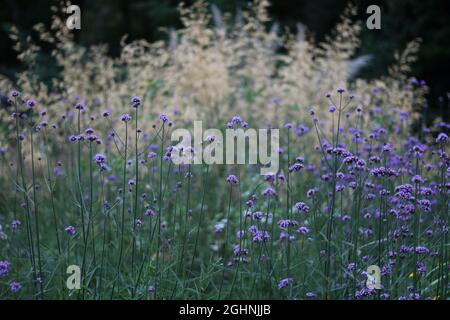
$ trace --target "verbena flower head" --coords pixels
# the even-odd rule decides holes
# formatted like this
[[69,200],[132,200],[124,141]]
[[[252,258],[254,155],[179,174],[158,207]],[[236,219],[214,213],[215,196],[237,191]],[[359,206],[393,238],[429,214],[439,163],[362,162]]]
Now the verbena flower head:
[[80,111],[85,111],[86,109],[85,105],[82,103],[79,103],[75,104],[74,108]]
[[279,220],[277,224],[278,224],[278,226],[282,229],[286,229],[291,225],[291,221],[288,219],[281,219],[283,220]]
[[273,197],[277,195],[276,191],[272,188],[271,187],[267,187],[262,193],[264,196],[269,197]]
[[135,218],[135,226],[138,227],[142,227],[143,225],[143,223],[141,219],[137,218],[136,220]]
[[419,175],[414,175],[411,180],[414,183],[423,183],[426,181]]
[[237,116],[234,116],[231,120],[232,123],[235,124],[241,124],[242,120],[241,117]]
[[295,208],[300,212],[308,213],[310,209],[309,206],[308,206],[303,202],[298,202],[295,204]]
[[19,283],[15,281],[14,281],[10,283],[10,291],[13,293],[17,293],[22,289],[22,285]]
[[310,198],[314,197],[316,193],[317,194],[319,191],[319,189],[315,188],[311,188],[313,189],[309,189],[307,192],[307,197]]
[[154,210],[153,210],[150,208],[149,208],[145,211],[144,215],[149,217],[153,217],[155,214]]
[[76,234],[76,228],[73,226],[69,226],[65,228],[65,230],[68,234],[72,236]]
[[0,263],[0,277],[3,277],[7,275],[10,271],[10,262],[7,260],[1,260]]
[[12,90],[10,94],[12,96],[10,97],[16,98],[20,96],[20,93],[16,90]]
[[138,96],[133,96],[131,99],[131,104],[133,108],[138,108],[141,104],[141,98]]
[[280,280],[280,282],[278,284],[278,288],[281,289],[282,289],[292,284],[293,284],[293,278],[287,278]]
[[154,152],[149,152],[147,156],[149,158],[147,159],[152,159],[156,157],[158,155]]
[[27,106],[31,108],[33,108],[36,104],[35,100],[32,99],[28,99],[26,102]]
[[302,226],[296,231],[299,233],[303,235],[305,235],[309,233],[310,232],[309,228],[305,227],[307,226]]
[[448,142],[449,138],[445,133],[441,132],[440,134],[439,132],[437,139],[436,137],[436,142],[440,144],[446,144]]
[[11,227],[13,231],[17,231],[19,228],[21,224],[20,220],[14,219],[16,220],[11,221]]
[[160,120],[165,123],[169,121],[169,117],[165,114],[161,114],[159,117],[159,121]]
[[120,120],[126,123],[130,121],[131,121],[132,117],[128,114],[123,114],[120,119],[122,119]]
[[105,155],[101,153],[97,153],[94,157],[93,160],[98,164],[105,163],[107,158],[106,157]]
[[297,162],[293,164],[288,168],[288,170],[290,173],[295,172],[299,172],[302,168],[303,170],[304,165],[302,163],[298,162]]
[[234,175],[229,175],[226,180],[229,184],[238,184],[239,182],[238,178]]
[[311,298],[317,297],[317,293],[313,292],[307,292],[305,295],[306,297]]

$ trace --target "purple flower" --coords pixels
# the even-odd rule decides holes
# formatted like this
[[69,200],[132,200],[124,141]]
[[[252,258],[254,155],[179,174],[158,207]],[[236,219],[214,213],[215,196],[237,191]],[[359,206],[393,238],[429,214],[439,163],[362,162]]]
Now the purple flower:
[[135,218],[135,226],[137,227],[141,227],[143,224],[142,220],[141,220],[137,218],[136,220]]
[[10,271],[10,262],[7,260],[1,260],[0,263],[0,277],[3,277],[7,275]]
[[252,219],[255,220],[261,220],[263,216],[263,212],[259,211],[257,211],[253,213]]
[[229,184],[238,184],[239,182],[238,178],[234,175],[229,175],[226,180]]
[[276,179],[276,175],[273,173],[267,173],[269,174],[265,174],[263,178],[265,180],[263,181],[270,182],[274,182]]
[[104,154],[100,153],[99,153],[95,155],[93,159],[97,164],[101,164],[106,162],[106,156]]
[[336,106],[332,105],[331,105],[328,110],[331,114],[332,113],[336,111]]
[[422,246],[419,246],[415,247],[415,253],[420,254],[427,254],[431,251],[427,248]]
[[295,130],[296,135],[300,137],[306,134],[310,131],[310,128],[302,124],[300,124]]
[[84,105],[82,103],[78,103],[73,107],[76,109],[80,111],[84,111],[86,109]]
[[26,102],[27,106],[30,106],[28,107],[33,108],[36,104],[36,102],[34,100],[30,99],[29,98]]
[[167,115],[165,114],[161,114],[159,117],[159,119],[165,123],[165,122],[169,121],[169,119]]
[[120,119],[122,120],[120,121],[127,122],[131,121],[132,117],[128,114],[123,114]]
[[446,144],[448,142],[449,138],[445,133],[441,132],[440,134],[439,132],[437,139],[436,137],[436,142],[442,144]]
[[22,285],[19,283],[14,281],[10,283],[10,291],[13,293],[17,293],[22,289]]
[[297,162],[293,164],[288,168],[288,169],[290,173],[294,172],[298,172],[305,166],[301,163]]
[[282,289],[293,283],[293,278],[287,278],[283,279],[279,282],[278,287],[280,289]]
[[418,201],[419,205],[420,208],[425,212],[431,212],[431,201],[427,199],[422,199]]
[[267,197],[276,196],[277,193],[276,192],[273,188],[269,187],[265,189],[262,194]]
[[214,233],[218,234],[223,232],[223,229],[224,231],[226,221],[223,220],[221,221],[214,226]]
[[309,233],[310,232],[309,228],[305,227],[307,226],[302,226],[296,231],[299,233],[303,235],[305,235]]
[[231,122],[234,124],[241,124],[242,120],[239,116],[234,116],[233,118],[232,116]]
[[282,229],[287,229],[289,226],[294,225],[298,225],[298,221],[287,219],[281,219],[283,220],[279,220],[277,224]]
[[138,96],[133,96],[131,100],[131,104],[133,108],[138,108],[141,104],[141,98]]
[[412,177],[411,181],[414,183],[423,183],[425,182],[423,178],[419,175],[416,175]]
[[20,95],[20,93],[18,91],[14,90],[11,91],[11,96],[15,98],[19,97]]
[[426,265],[422,262],[418,262],[417,265],[417,269],[419,274],[424,275],[426,272]]
[[378,168],[374,168],[370,170],[370,174],[375,177],[396,177],[399,175],[397,171],[390,168],[380,167]]
[[73,226],[69,226],[65,228],[65,230],[68,234],[72,236],[75,235],[76,231],[76,228]]
[[15,231],[20,227],[21,223],[19,220],[13,220],[11,223],[11,227],[13,231]]
[[305,295],[306,297],[311,298],[317,297],[317,293],[313,292],[307,292]]
[[147,159],[152,159],[156,157],[158,155],[154,152],[149,152],[147,156],[149,158]]
[[148,208],[145,212],[144,214],[149,217],[153,217],[155,214],[154,210],[153,210],[150,208]]
[[148,289],[146,290],[150,293],[152,293],[156,291],[156,287],[153,285],[149,285]]
[[308,213],[310,209],[309,206],[308,206],[303,202],[298,202],[295,204],[295,208],[300,212]]
[[311,188],[313,189],[309,189],[307,192],[307,196],[308,198],[312,198],[315,194],[319,192],[320,191],[316,188]]
[[255,243],[266,242],[270,240],[270,235],[267,231],[263,231],[259,230],[255,227],[255,231],[252,232],[252,241]]
[[414,145],[412,149],[413,153],[417,156],[420,157],[425,151],[425,146],[421,145]]

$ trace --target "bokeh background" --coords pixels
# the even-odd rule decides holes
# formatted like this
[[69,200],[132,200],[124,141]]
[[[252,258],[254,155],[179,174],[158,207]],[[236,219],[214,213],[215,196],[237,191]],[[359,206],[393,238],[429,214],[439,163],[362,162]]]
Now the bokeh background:
[[[408,0],[385,1],[362,0],[353,2],[358,6],[359,14],[356,18],[365,20],[368,15],[364,12],[371,3],[381,6],[382,16],[382,30],[362,30],[362,43],[359,54],[372,54],[372,60],[362,71],[362,77],[369,78],[382,76],[392,62],[394,51],[403,49],[407,42],[417,37],[423,40],[418,62],[414,64],[412,74],[419,79],[425,80],[431,88],[428,96],[431,112],[447,121],[450,119],[447,93],[450,89],[450,2],[445,0]],[[106,0],[84,1],[72,1],[82,8],[82,29],[76,32],[76,41],[83,45],[105,43],[109,44],[109,54],[115,56],[119,54],[121,37],[127,33],[130,40],[144,38],[150,41],[164,39],[167,35],[163,28],[176,28],[181,25],[177,8],[180,2],[175,0]],[[272,0],[269,11],[273,21],[279,24],[281,28],[288,28],[295,31],[299,21],[307,27],[308,35],[319,41],[325,37],[333,27],[349,1],[345,0]],[[0,73],[13,79],[22,66],[12,48],[13,44],[8,35],[11,26],[16,25],[21,32],[27,32],[37,21],[49,24],[51,15],[50,6],[59,2],[48,0],[31,1],[27,0],[0,0]],[[209,0],[208,2],[217,6],[222,11],[236,16],[240,9],[247,6],[248,0]],[[52,66],[50,55],[45,46],[39,57],[41,68],[38,75],[43,79],[49,79],[58,74],[58,70]],[[188,5],[194,2],[186,0]]]

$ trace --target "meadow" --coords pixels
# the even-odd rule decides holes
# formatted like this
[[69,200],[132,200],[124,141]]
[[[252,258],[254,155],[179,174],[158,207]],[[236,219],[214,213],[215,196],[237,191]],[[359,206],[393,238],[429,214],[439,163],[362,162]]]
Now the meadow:
[[[105,46],[79,47],[66,27],[61,8],[52,8],[55,15],[50,29],[40,23],[34,27],[35,37],[23,37],[17,28],[11,32],[19,58],[27,67],[14,82],[0,75],[1,108],[0,113],[0,299],[340,299],[445,300],[449,298],[449,243],[448,238],[450,177],[449,138],[450,125],[437,118],[430,124],[427,120],[427,83],[409,74],[420,46],[420,39],[414,39],[401,51],[394,53],[396,60],[382,79],[365,80],[356,77],[365,57],[355,58],[361,25],[351,20],[356,8],[349,6],[332,34],[319,44],[310,40],[301,25],[296,35],[281,31],[269,19],[266,0],[256,0],[238,19],[209,9],[203,0],[190,7],[180,6],[183,28],[169,31],[168,42],[122,41],[122,54],[116,59],[107,55]],[[203,130],[237,128],[279,129],[279,171],[260,175],[260,165],[173,164],[173,154],[194,151],[177,149],[170,138],[176,128],[192,129],[196,120],[203,120]],[[44,44],[52,46],[53,63],[61,70],[61,76],[44,83],[35,73],[41,67],[36,55]],[[68,287],[68,266],[78,266],[81,271],[80,289]],[[378,266],[381,280],[375,289],[368,284],[370,266]],[[200,143],[208,146],[215,141],[207,134]]]

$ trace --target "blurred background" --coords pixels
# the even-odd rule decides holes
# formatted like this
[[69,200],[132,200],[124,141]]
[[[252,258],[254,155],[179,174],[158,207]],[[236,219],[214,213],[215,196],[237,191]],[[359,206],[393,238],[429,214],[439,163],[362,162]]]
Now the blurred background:
[[[423,41],[418,60],[414,65],[412,75],[427,82],[430,87],[430,92],[428,98],[431,111],[449,121],[450,119],[447,93],[450,89],[450,2],[445,0],[405,0],[387,1],[362,0],[353,2],[358,6],[359,14],[357,18],[365,22],[368,16],[365,11],[370,4],[378,4],[381,8],[381,30],[369,30],[364,27],[362,34],[362,43],[359,54],[371,54],[373,58],[361,75],[366,78],[378,77],[387,72],[387,66],[392,63],[394,51],[403,49],[408,41],[420,36]],[[76,41],[82,45],[105,43],[109,45],[109,54],[115,56],[119,54],[121,36],[129,34],[128,40],[144,38],[151,41],[167,38],[164,28],[176,28],[181,25],[177,8],[180,2],[176,0],[107,0],[83,1],[72,1],[81,7],[81,30],[76,31]],[[345,0],[272,0],[269,11],[273,22],[279,23],[281,29],[288,28],[295,32],[298,22],[303,23],[307,28],[309,36],[318,41],[322,40],[332,29],[349,1]],[[43,22],[49,26],[51,19],[50,6],[57,5],[58,1],[46,0],[31,1],[27,0],[0,0],[0,73],[14,79],[15,75],[22,67],[12,48],[13,44],[8,35],[11,26],[15,25],[26,34],[35,23]],[[235,15],[249,3],[245,0],[207,0],[224,12]],[[44,49],[39,58],[41,68],[38,75],[43,79],[50,79],[58,73],[57,69],[52,67],[49,53]],[[194,1],[185,0],[187,6]]]

